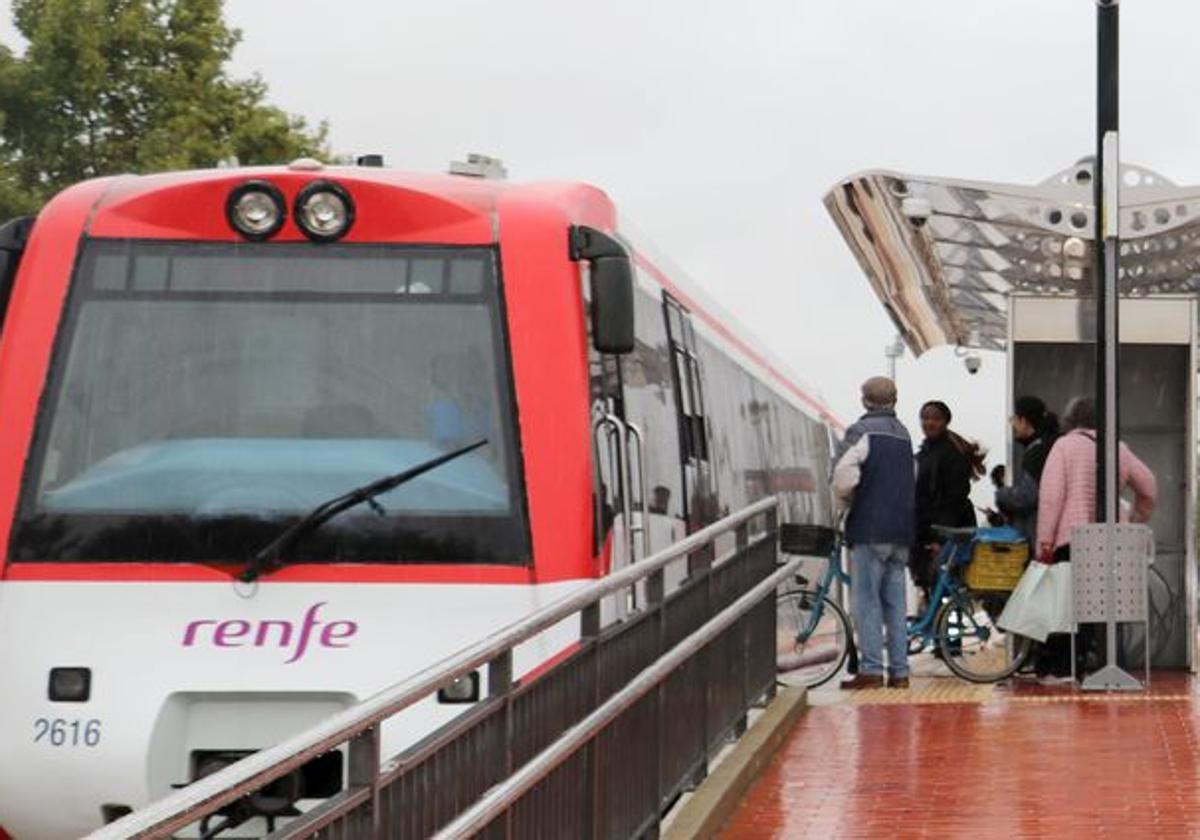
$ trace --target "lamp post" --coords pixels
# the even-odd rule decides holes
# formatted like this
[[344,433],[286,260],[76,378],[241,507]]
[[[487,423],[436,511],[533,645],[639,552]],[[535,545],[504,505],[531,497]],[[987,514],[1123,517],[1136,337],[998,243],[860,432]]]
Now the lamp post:
[[1095,252],[1093,282],[1096,306],[1096,337],[1097,479],[1097,521],[1114,524],[1118,521],[1117,457],[1119,436],[1119,421],[1117,379],[1119,355],[1119,342],[1117,266],[1119,250],[1118,67],[1118,0],[1097,0],[1097,155],[1093,182],[1095,215]]
[[1096,520],[1105,524],[1108,617],[1106,639],[1106,664],[1082,682],[1083,689],[1137,689],[1143,686],[1117,664],[1116,555],[1114,530],[1119,521],[1119,399],[1118,384],[1119,358],[1119,294],[1118,277],[1119,245],[1118,72],[1118,0],[1096,0],[1097,14],[1096,160],[1093,180],[1095,257],[1093,265],[1093,284],[1096,313]]

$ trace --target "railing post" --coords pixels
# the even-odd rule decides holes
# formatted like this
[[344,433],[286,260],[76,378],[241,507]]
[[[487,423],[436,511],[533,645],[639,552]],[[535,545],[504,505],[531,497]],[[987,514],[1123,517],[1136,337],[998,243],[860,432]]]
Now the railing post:
[[[654,690],[655,736],[653,740],[653,753],[651,761],[653,771],[656,812],[661,814],[663,803],[663,790],[664,760],[666,733],[666,683],[669,677],[659,683]],[[660,658],[665,652],[666,637],[665,580],[664,571],[660,568],[648,577],[646,583],[647,608],[654,611],[655,637],[655,659]],[[657,818],[647,836],[655,839],[658,835],[659,823]]]
[[692,552],[688,556],[688,577],[691,578],[698,574],[706,571],[711,568],[715,554],[711,541],[702,547]]
[[[778,530],[778,507],[776,506],[767,511],[764,518],[765,530],[772,541],[771,550],[777,563],[779,557],[777,536]],[[778,617],[777,610],[777,599],[772,599],[772,618],[770,632],[770,643],[774,649],[777,630]],[[768,704],[775,696],[777,692],[777,684],[775,680],[771,680],[763,697],[763,705]],[[838,584],[840,593],[840,580]]]
[[[487,670],[488,678],[488,697],[493,698],[501,698],[503,702],[504,726],[504,756],[505,778],[514,772],[513,747],[514,727],[510,694],[513,686],[513,673],[512,652],[510,648],[488,662]],[[510,808],[504,815],[504,838],[512,838],[512,812]]]
[[592,641],[600,634],[600,605],[598,601],[589,605],[582,610],[580,614],[580,634],[582,643],[587,643]]
[[382,829],[379,796],[379,774],[381,754],[379,726],[374,726],[361,733],[350,741],[348,752],[348,781],[351,788],[369,787],[371,791],[371,798],[368,806],[369,812],[370,837],[379,840],[385,836]]
[[[586,747],[587,751],[585,812],[581,823],[587,826],[588,837],[593,838],[600,836],[600,771],[599,748],[600,742],[598,738],[592,740]],[[596,708],[599,704],[599,657],[595,642],[601,631],[601,608],[598,600],[583,608],[580,614],[580,624],[581,646],[591,647],[590,656],[592,686],[593,694],[591,708]]]
[[[701,759],[691,781],[694,790],[707,776],[709,752],[710,703],[709,699],[711,688],[711,650],[707,646],[696,653],[698,666],[701,702],[701,707],[698,724],[702,735]],[[712,565],[715,554],[711,541],[688,555],[688,578],[696,585],[703,587],[703,612],[704,620],[711,616],[713,603],[712,582]]]
[[[739,620],[730,630],[740,661],[739,673],[740,677],[740,704],[743,710],[735,722],[729,736],[730,740],[736,740],[744,734],[748,724],[747,711],[749,704],[749,683],[748,679],[749,667],[749,620],[747,616]],[[736,561],[739,565],[738,576],[743,586],[741,591],[748,591],[757,583],[751,579],[752,569],[752,559],[749,555],[749,522],[744,522],[735,528],[735,553]]]
[[488,663],[488,695],[493,698],[508,694],[513,684],[512,661],[512,653],[511,649],[502,653]]

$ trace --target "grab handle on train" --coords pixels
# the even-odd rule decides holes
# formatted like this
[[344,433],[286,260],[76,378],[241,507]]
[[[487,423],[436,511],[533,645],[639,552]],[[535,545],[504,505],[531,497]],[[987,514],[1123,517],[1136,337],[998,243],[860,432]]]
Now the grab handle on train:
[[637,523],[631,526],[631,531],[640,535],[641,551],[641,558],[635,558],[631,548],[631,559],[647,558],[651,553],[650,533],[648,526],[648,505],[647,484],[645,470],[645,458],[644,435],[639,426],[632,422],[626,422],[628,452],[636,454],[636,467],[633,454],[627,457],[628,484],[632,487],[637,486],[638,496],[635,504],[639,514]]

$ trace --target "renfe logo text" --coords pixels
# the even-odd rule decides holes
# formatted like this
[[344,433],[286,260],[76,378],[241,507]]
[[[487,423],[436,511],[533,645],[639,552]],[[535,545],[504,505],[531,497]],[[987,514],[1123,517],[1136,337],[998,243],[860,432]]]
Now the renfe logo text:
[[239,619],[218,620],[208,619],[195,620],[187,624],[183,635],[182,646],[188,647],[209,645],[224,648],[248,647],[265,648],[279,648],[292,654],[284,664],[294,663],[302,658],[313,643],[326,648],[344,648],[349,646],[349,640],[357,633],[358,625],[355,621],[342,620],[323,622],[317,615],[326,602],[318,602],[307,609],[297,628],[295,622],[279,619],[266,619],[255,621]]

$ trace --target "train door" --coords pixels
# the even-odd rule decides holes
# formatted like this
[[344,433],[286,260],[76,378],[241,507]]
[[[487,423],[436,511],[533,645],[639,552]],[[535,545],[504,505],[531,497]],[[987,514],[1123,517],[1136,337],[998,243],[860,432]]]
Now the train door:
[[[644,428],[627,416],[624,382],[628,376],[625,357],[598,353],[588,340],[592,443],[595,550],[598,556],[607,557],[609,566],[601,572],[607,573],[621,569],[648,555],[650,548],[646,517],[648,495],[645,476],[646,438]],[[607,597],[601,601],[601,620],[603,624],[622,619],[638,605],[638,591],[632,590]],[[588,285],[584,283],[585,301],[589,298]]]
[[715,521],[717,512],[713,499],[709,441],[700,363],[696,348],[696,340],[690,313],[674,298],[664,292],[664,304],[678,419],[683,491],[683,509],[689,532]]
[[[620,359],[620,374],[622,416],[631,439],[631,467],[636,477],[635,495],[632,513],[635,536],[634,557],[638,558],[659,552],[685,536],[684,498],[680,460],[679,426],[666,320],[661,297],[649,291],[647,282],[635,291],[635,349]],[[686,574],[686,562],[670,564],[665,570],[664,583],[668,592],[673,590]]]

